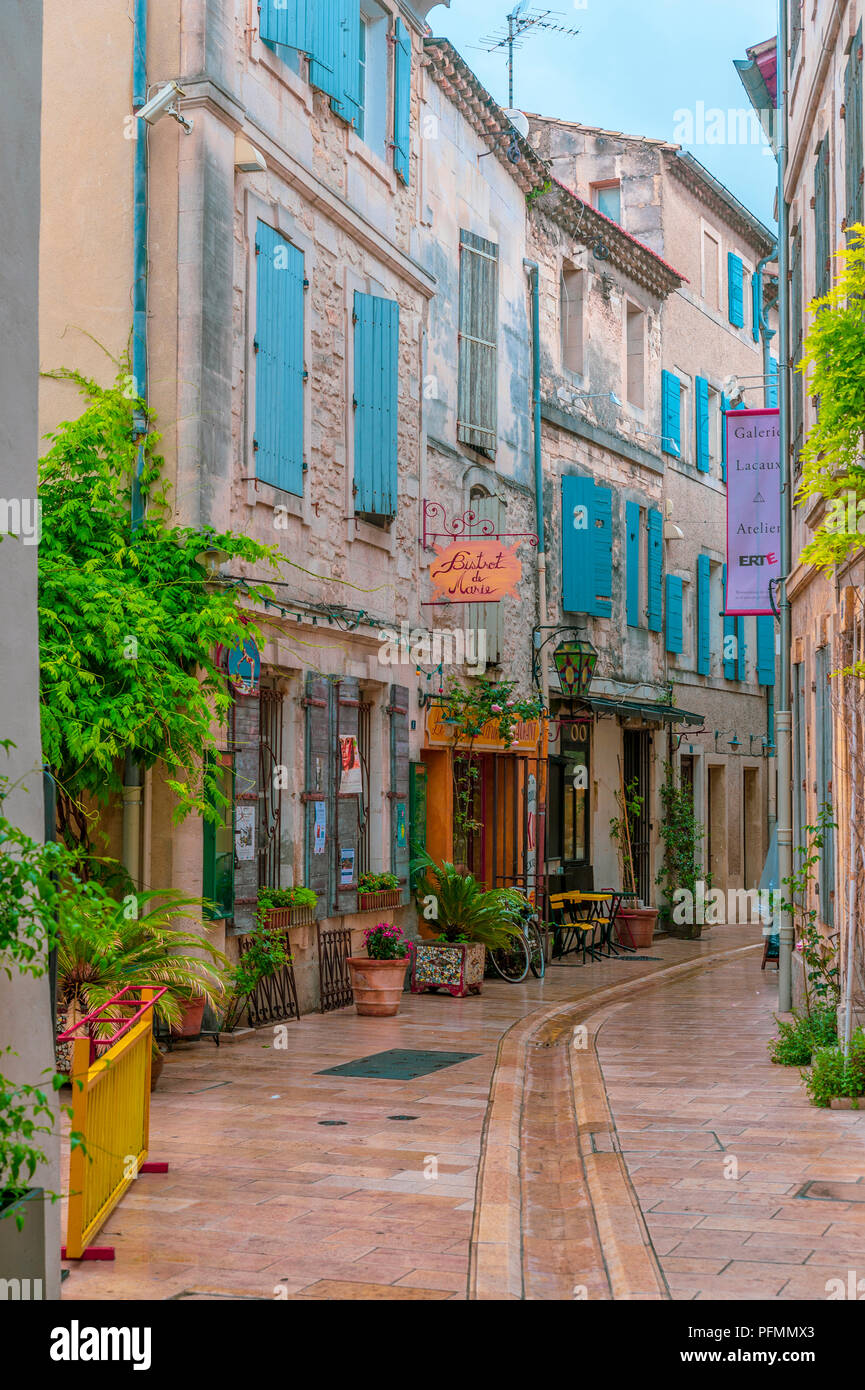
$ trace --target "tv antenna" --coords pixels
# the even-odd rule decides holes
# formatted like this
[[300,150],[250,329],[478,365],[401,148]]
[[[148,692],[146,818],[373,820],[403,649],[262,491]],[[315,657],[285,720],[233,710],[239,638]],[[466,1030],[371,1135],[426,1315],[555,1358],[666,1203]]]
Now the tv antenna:
[[580,30],[557,22],[565,15],[552,9],[528,10],[529,0],[520,0],[506,17],[507,29],[502,28],[480,40],[480,47],[489,52],[494,52],[508,47],[508,108],[514,109],[514,51],[523,46],[524,36],[531,31],[544,30],[560,34],[564,37],[575,37]]

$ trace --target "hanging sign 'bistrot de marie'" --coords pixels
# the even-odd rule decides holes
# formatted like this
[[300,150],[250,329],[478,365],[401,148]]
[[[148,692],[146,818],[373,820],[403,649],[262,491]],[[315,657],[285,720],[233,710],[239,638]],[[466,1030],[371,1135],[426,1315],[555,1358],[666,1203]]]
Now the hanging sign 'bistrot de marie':
[[497,602],[509,594],[514,594],[522,573],[522,566],[517,554],[517,546],[507,547],[496,538],[457,540],[445,548],[436,547],[436,558],[430,566],[430,577],[436,589],[442,593],[442,600],[454,603],[482,603]]
[[771,615],[770,582],[780,577],[780,544],[781,524],[779,411],[775,409],[754,409],[725,413],[727,490],[727,556],[725,610],[726,615]]

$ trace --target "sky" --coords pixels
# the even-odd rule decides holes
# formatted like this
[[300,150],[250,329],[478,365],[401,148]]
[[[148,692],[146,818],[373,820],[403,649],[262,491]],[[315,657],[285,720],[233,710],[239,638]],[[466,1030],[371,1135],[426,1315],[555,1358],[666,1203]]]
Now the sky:
[[[727,115],[752,110],[732,60],[746,57],[746,47],[775,36],[777,0],[550,0],[550,6],[530,0],[528,14],[554,9],[549,21],[580,30],[575,39],[536,30],[526,36],[515,56],[515,107],[614,130],[677,141],[690,151],[772,230],[776,164],[767,146],[756,141],[751,122]],[[517,0],[451,0],[450,10],[440,3],[426,17],[435,35],[449,39],[500,105],[508,106],[506,51],[487,53],[480,45],[485,36],[507,29],[506,16]]]

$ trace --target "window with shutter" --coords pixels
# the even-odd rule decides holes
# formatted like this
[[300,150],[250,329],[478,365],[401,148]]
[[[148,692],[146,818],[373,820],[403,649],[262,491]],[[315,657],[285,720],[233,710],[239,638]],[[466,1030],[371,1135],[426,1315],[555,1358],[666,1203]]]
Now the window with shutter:
[[[336,784],[335,788],[337,845],[333,861],[335,865],[333,880],[338,911],[343,913],[355,911],[361,829],[368,813],[368,790],[364,796],[365,769],[361,768],[361,791],[345,791],[341,739],[354,737],[359,742],[359,720],[361,697],[358,680],[342,675],[334,687],[336,724],[333,743]],[[342,884],[341,865],[348,860],[351,854],[354,870],[351,884]]]
[[661,426],[662,442],[662,450],[678,458],[681,454],[681,382],[673,372],[662,370],[662,422]]
[[396,301],[356,292],[354,302],[354,495],[355,513],[377,522],[394,517],[397,507],[398,455],[397,451],[399,307]]
[[637,502],[627,501],[625,507],[626,551],[626,620],[629,627],[640,627],[640,568],[641,508]]
[[308,0],[259,0],[259,33],[262,40],[271,46],[309,52],[312,40]]
[[697,652],[696,669],[699,674],[708,676],[710,672],[710,647],[711,625],[710,596],[710,561],[708,556],[702,554],[697,556],[697,575],[696,592],[697,614]]
[[806,727],[807,711],[805,689],[805,663],[797,663],[793,665],[792,700],[793,741],[795,750],[794,765],[797,771],[793,786],[793,830],[794,864],[800,864],[800,859],[795,850],[805,845],[806,806],[805,779],[807,770],[806,755]]
[[582,375],[583,369],[584,271],[564,263],[562,268],[560,288],[560,321],[562,364],[564,369],[576,375]]
[[790,354],[792,390],[791,431],[790,444],[795,467],[797,467],[803,440],[804,403],[802,374],[794,369],[802,357],[804,330],[803,277],[801,223],[793,228],[791,235],[790,276],[791,289],[790,304]]
[[409,184],[410,154],[411,67],[411,38],[401,19],[397,18],[395,28],[394,93],[394,168],[404,184]]
[[766,403],[768,408],[778,408],[778,386],[779,366],[778,359],[774,357],[770,357],[769,362],[769,374],[767,386]]
[[[815,651],[815,713],[817,748],[816,771],[818,812],[822,805],[833,805],[833,722],[830,674],[829,648],[825,646]],[[834,831],[830,829],[825,832],[820,859],[818,877],[820,916],[826,925],[834,926]]]
[[745,617],[740,615],[736,618],[737,628],[737,679],[744,682],[746,678],[746,654],[747,650],[746,639]]
[[762,312],[763,295],[762,286],[762,276],[754,272],[751,277],[752,309],[752,337],[754,342],[758,342],[760,338],[760,323]]
[[497,447],[497,387],[498,285],[499,249],[497,245],[468,231],[460,231],[460,316],[458,358],[458,440],[492,456]]
[[343,25],[352,25],[355,38],[354,52],[357,53],[357,26],[359,19],[357,0],[315,0],[314,4],[308,5],[309,61],[309,82],[340,102],[343,92],[340,78],[343,60]]
[[663,563],[663,521],[661,511],[650,507],[647,516],[648,542],[648,596],[647,607],[648,629],[653,632],[660,632],[662,623]]
[[410,692],[408,688],[398,685],[391,685],[388,711],[390,722],[390,762],[391,852],[390,856],[391,872],[398,877],[402,904],[409,902],[409,866],[410,862],[409,819],[410,771],[409,746],[409,714]]
[[669,574],[666,577],[666,651],[673,653],[681,653],[683,649],[683,582],[680,576]]
[[[723,613],[723,670],[724,678],[728,680],[736,680],[738,638],[735,617]],[[726,608],[726,590],[727,568],[725,564],[722,568],[722,607]]]
[[335,719],[332,709],[332,684],[327,678],[307,672],[304,702],[305,714],[305,851],[304,884],[319,895],[324,916],[331,910],[330,892],[332,881],[330,871],[334,843],[335,771]]
[[562,579],[563,607],[566,611],[587,613],[610,618],[612,587],[612,489],[595,486],[591,478],[572,475],[562,477]]
[[829,175],[829,138],[827,134],[819,144],[814,169],[814,220],[815,242],[815,297],[821,297],[829,291],[831,279],[830,242]]
[[256,477],[295,495],[303,494],[304,404],[304,254],[268,225],[258,221],[256,235],[255,415],[254,444]]
[[741,257],[733,252],[728,252],[728,316],[730,323],[737,327],[744,327],[744,269]]
[[[486,660],[493,665],[501,660],[503,637],[503,618],[504,600],[497,603],[465,605],[465,630],[476,634],[485,633],[486,647]],[[486,521],[492,521],[495,535],[505,531],[506,504],[501,498],[493,496],[480,489],[473,488],[470,497],[470,510],[474,512],[477,520],[473,525],[474,534],[480,534],[480,524]],[[473,647],[466,645],[467,660],[473,652],[476,660],[484,649],[477,645]],[[476,645],[480,639],[476,635],[474,639]]]
[[757,680],[760,685],[775,685],[775,619],[770,615],[761,615],[756,618],[757,669]]
[[862,27],[861,22],[853,40],[845,73],[844,90],[845,148],[845,197],[846,213],[845,220],[848,236],[853,225],[863,221],[863,128],[862,124],[863,96],[862,62],[863,54]]
[[335,113],[355,127],[363,139],[364,132],[364,104],[366,69],[366,45],[367,31],[358,0],[348,0],[340,6],[339,21],[339,34],[335,52],[336,64],[333,86],[337,89],[331,96],[331,106]]
[[696,463],[698,470],[708,473],[710,469],[709,399],[709,388],[707,380],[699,376],[695,380],[696,430]]

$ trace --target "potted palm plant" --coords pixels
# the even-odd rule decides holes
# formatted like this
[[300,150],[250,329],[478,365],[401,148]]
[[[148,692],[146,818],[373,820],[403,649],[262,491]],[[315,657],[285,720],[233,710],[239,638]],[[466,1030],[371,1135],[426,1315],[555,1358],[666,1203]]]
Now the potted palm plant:
[[411,988],[413,993],[442,989],[457,997],[482,991],[486,950],[504,946],[519,930],[514,920],[513,895],[506,889],[485,890],[473,876],[450,863],[437,864],[425,851],[412,862],[412,870],[421,869],[425,876],[417,887],[425,922],[438,928],[438,939],[417,942],[414,951]]
[[365,1016],[388,1017],[398,1014],[411,945],[404,937],[401,927],[382,921],[364,931],[364,942],[367,952],[367,957],[347,957],[357,1014]]

